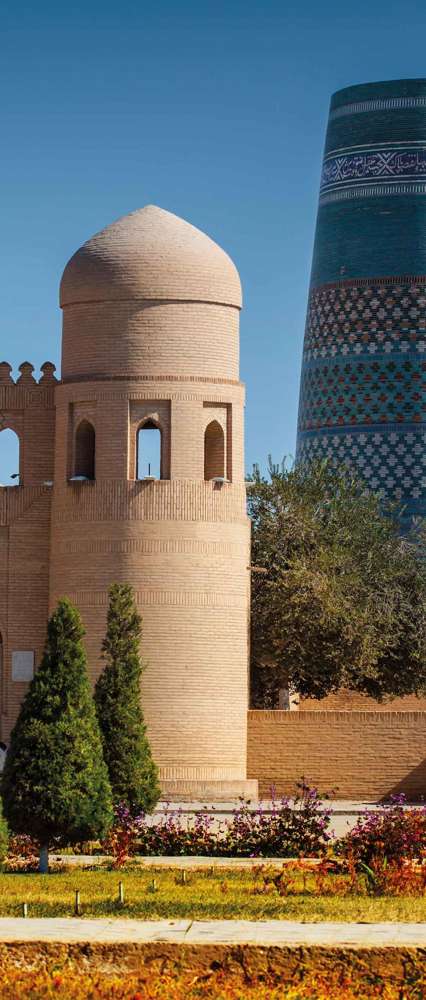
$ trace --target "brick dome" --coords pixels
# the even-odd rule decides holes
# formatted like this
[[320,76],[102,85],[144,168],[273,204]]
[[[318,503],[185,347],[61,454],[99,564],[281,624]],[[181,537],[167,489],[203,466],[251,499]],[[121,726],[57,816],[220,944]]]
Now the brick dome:
[[60,286],[60,303],[62,307],[77,303],[125,300],[211,302],[241,308],[242,294],[238,272],[230,257],[210,238],[195,227],[173,214],[158,207],[150,205],[124,216],[89,239],[72,257],[65,268]]

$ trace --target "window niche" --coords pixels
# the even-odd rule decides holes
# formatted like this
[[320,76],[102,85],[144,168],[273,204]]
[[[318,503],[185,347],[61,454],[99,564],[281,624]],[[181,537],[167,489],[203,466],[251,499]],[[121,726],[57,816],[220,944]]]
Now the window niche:
[[162,470],[162,433],[161,429],[152,419],[148,419],[138,427],[136,438],[136,480],[142,480],[148,478],[159,479],[163,479]]
[[84,418],[78,425],[75,436],[74,463],[73,477],[82,477],[89,480],[95,480],[95,466],[96,436],[93,424]]
[[217,477],[225,477],[225,441],[224,432],[222,427],[217,420],[212,420],[207,426],[204,437],[204,480],[210,480]]
[[16,486],[20,485],[21,458],[20,453],[20,439],[18,434],[12,428],[6,428],[0,431],[0,486]]

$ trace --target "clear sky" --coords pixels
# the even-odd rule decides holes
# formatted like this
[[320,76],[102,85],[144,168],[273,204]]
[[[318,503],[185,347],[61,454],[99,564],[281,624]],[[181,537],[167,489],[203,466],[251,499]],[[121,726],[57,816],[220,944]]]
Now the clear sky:
[[[204,230],[230,253],[239,268],[245,292],[241,328],[241,375],[247,385],[246,465],[294,454],[301,352],[323,142],[330,94],[342,86],[379,79],[426,76],[426,6],[419,0],[358,1],[352,6],[327,0],[274,0],[122,1],[76,0],[72,3],[16,0],[2,7],[0,28],[1,152],[0,156],[1,226],[1,356],[16,368],[22,361],[59,363],[60,323],[58,284],[66,260],[86,238],[121,215],[151,202],[174,212]],[[9,451],[0,448],[0,482],[6,482],[14,460]]]

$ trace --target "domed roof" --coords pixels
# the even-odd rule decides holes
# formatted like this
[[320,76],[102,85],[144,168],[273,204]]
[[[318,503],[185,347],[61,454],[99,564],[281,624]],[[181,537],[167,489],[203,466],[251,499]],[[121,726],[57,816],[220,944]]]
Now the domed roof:
[[171,300],[211,302],[241,307],[241,287],[238,272],[230,257],[204,233],[175,215],[158,207],[150,205],[124,216],[89,239],[71,258],[64,270],[60,290],[60,303],[62,307],[75,303],[114,300]]

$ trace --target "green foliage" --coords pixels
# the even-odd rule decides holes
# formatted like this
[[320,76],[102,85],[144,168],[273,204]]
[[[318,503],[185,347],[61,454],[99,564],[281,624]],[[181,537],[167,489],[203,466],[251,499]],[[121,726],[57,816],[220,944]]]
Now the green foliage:
[[2,865],[7,855],[9,835],[8,834],[8,828],[7,823],[3,815],[2,803],[0,798],[0,866]]
[[416,537],[404,538],[399,533],[394,509],[384,509],[382,499],[366,491],[356,479],[325,461],[308,467],[280,468],[270,464],[268,480],[255,469],[247,500],[253,531],[252,564],[267,571],[252,575],[252,666],[254,703],[265,702],[265,689],[286,687],[307,697],[321,698],[344,687],[378,699],[426,692],[425,616],[426,594],[425,526],[419,524]]
[[4,810],[11,829],[18,834],[31,834],[42,846],[70,844],[104,835],[112,822],[111,792],[106,766],[102,756],[102,745],[87,673],[85,652],[82,643],[84,632],[78,612],[68,600],[62,599],[48,624],[47,642],[43,658],[24,699],[12,736],[3,774],[2,787]]
[[104,757],[107,764],[115,803],[124,803],[133,813],[152,811],[160,795],[157,769],[152,757],[142,713],[140,687],[142,668],[140,655],[141,619],[137,611],[131,586],[115,584],[110,587],[110,600],[107,619],[107,632],[103,645],[103,656],[105,667],[97,682],[95,690],[95,702],[103,743]]

